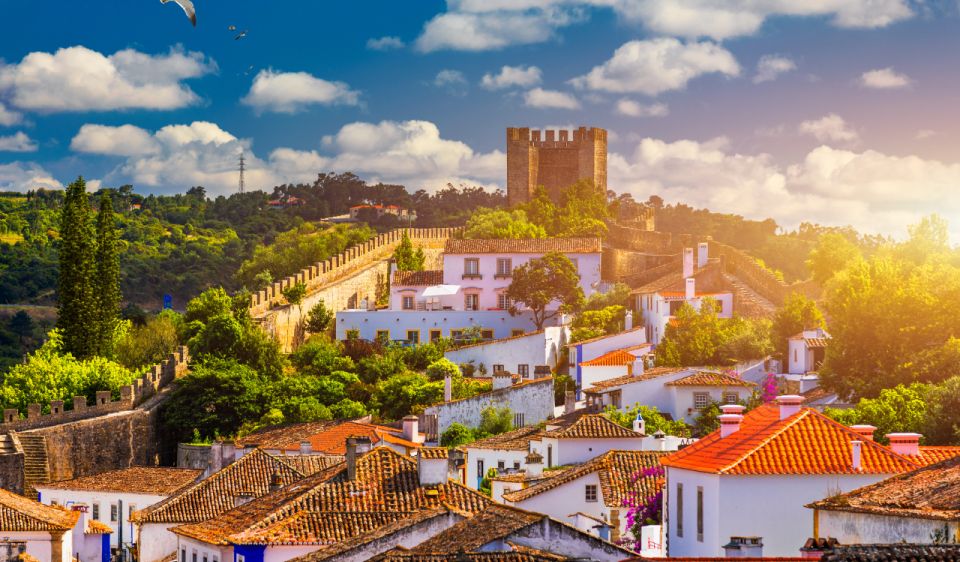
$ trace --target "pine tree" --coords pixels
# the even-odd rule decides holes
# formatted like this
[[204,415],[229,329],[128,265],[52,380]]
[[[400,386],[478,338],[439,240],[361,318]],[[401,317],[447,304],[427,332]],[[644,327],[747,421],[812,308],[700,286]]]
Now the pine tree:
[[105,357],[112,357],[114,333],[120,312],[121,297],[120,284],[119,243],[111,197],[105,191],[101,197],[96,224],[96,232],[97,238],[94,289],[96,301],[96,354]]
[[90,357],[96,350],[96,307],[94,289],[95,266],[94,262],[95,244],[85,180],[80,177],[67,188],[61,215],[58,290],[58,318],[57,327],[61,330],[64,351],[78,358]]

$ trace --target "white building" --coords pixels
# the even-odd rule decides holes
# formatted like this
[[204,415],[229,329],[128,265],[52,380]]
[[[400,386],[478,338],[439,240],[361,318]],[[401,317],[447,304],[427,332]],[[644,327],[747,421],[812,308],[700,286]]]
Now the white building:
[[721,429],[661,460],[666,476],[664,507],[668,557],[710,557],[724,554],[723,546],[734,537],[759,537],[765,556],[793,556],[810,535],[810,512],[804,506],[821,498],[855,489],[916,468],[918,464],[811,409],[801,407],[802,396],[780,396],[777,404],[763,405],[742,416],[743,406],[725,406],[720,419]]
[[551,372],[556,369],[558,356],[569,339],[569,328],[565,326],[558,326],[507,338],[480,342],[475,344],[461,346],[445,351],[445,357],[458,365],[471,364],[479,371],[490,373],[500,370],[505,370],[517,374],[524,379],[534,377],[536,366],[547,366]]
[[85,505],[89,520],[101,522],[110,528],[110,547],[117,548],[120,544],[128,545],[136,542],[135,528],[129,517],[132,513],[158,503],[198,480],[203,471],[199,470],[153,467],[132,467],[64,481],[36,485],[41,502],[48,505],[58,505],[70,508],[75,505]]
[[806,330],[788,339],[788,356],[787,360],[788,366],[787,373],[792,374],[804,374],[818,371],[823,361],[826,348],[831,336],[821,328]]
[[611,406],[625,411],[637,404],[654,407],[660,412],[692,425],[701,410],[712,402],[723,404],[734,404],[749,399],[756,384],[728,374],[700,370],[693,368],[667,368],[659,367],[634,375],[628,375],[598,382],[585,391],[588,408],[602,409]]
[[[652,346],[647,343],[644,326],[633,327],[632,313],[628,312],[625,321],[625,331],[615,334],[602,336],[569,344],[569,371],[576,383],[576,388],[578,392],[591,386],[597,381],[627,374],[628,365],[630,373],[636,373],[643,370],[644,366],[643,362],[645,355],[649,353]],[[636,359],[632,360],[625,359],[614,365],[592,364],[586,370],[584,363],[595,362],[600,358],[618,351],[628,353]],[[622,354],[617,355],[622,358],[627,357]]]
[[[81,521],[82,512],[55,506],[48,506],[5,490],[0,490],[0,552],[5,560],[16,560],[18,555],[26,554],[41,562],[72,562],[74,553],[84,545],[73,543],[76,535],[74,531],[79,525],[81,538],[86,530]],[[81,555],[81,562],[101,562],[101,558],[91,558],[88,554],[86,558]],[[100,543],[100,534],[94,538]]]

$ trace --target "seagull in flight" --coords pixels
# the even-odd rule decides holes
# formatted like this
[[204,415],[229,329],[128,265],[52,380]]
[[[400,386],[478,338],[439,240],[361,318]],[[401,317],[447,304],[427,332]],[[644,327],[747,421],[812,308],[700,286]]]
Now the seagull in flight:
[[194,27],[196,26],[196,12],[192,0],[159,0],[163,4],[173,1],[182,8],[186,15],[190,20]]
[[237,36],[236,34],[235,40],[239,40],[247,36],[248,30],[242,30]]

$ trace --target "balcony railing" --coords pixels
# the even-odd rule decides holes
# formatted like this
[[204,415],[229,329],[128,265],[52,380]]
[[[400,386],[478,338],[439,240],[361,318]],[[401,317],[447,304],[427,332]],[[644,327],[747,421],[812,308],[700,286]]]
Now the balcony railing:
[[478,273],[463,273],[462,275],[462,279],[466,280],[467,279],[476,279],[478,280],[483,278],[482,274]]

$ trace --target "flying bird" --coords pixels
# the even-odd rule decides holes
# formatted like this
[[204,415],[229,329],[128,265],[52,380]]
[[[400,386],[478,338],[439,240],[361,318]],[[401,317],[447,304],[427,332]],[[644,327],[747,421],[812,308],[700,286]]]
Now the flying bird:
[[234,25],[229,25],[228,27],[228,31],[234,31],[236,30],[236,26]]
[[247,36],[248,30],[242,30],[237,36],[236,34],[235,40],[239,40]]
[[196,26],[196,12],[192,0],[160,0],[161,4],[165,4],[169,2],[174,2],[182,8],[186,15],[190,20],[194,27]]

